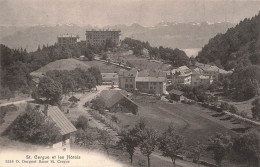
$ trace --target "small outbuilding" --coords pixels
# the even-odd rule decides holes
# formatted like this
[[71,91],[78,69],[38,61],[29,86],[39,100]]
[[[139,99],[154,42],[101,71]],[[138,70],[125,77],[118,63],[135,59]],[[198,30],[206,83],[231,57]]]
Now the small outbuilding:
[[106,109],[107,109],[111,112],[120,112],[137,114],[138,110],[138,105],[132,100],[128,97],[128,93],[126,91],[122,90],[103,90],[100,95],[102,99],[104,99]]
[[76,96],[72,96],[67,100],[73,103],[76,103],[81,100],[75,97]]
[[184,92],[177,90],[174,89],[170,91],[169,94],[171,99],[177,101],[183,101],[185,97],[183,96]]

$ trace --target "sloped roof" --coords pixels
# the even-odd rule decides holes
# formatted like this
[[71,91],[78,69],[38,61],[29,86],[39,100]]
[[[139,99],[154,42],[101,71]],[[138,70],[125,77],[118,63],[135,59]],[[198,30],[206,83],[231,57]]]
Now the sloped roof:
[[166,76],[167,76],[166,72],[159,70],[155,70],[156,69],[152,70],[143,70],[138,73],[136,80],[138,82],[162,82],[166,81]]
[[62,136],[63,135],[68,134],[77,130],[76,129],[74,126],[66,117],[57,106],[48,106],[48,111],[46,112],[48,112],[47,116],[52,120],[53,120],[56,125],[58,128]]
[[185,93],[183,92],[178,90],[172,89],[169,93],[170,94],[180,95],[179,96]]
[[76,102],[81,100],[79,99],[74,96],[73,96],[69,98],[68,101],[72,102]]
[[102,99],[103,97],[105,104],[105,105],[107,108],[111,108],[114,105],[119,101],[124,98],[128,99],[130,101],[135,104],[137,104],[127,97],[127,95],[128,93],[124,90],[103,90],[100,95]]
[[178,67],[177,69],[174,69],[172,70],[172,74],[176,74],[177,71],[179,74],[177,74],[181,76],[190,75],[192,71],[186,66],[180,66],[182,67]]

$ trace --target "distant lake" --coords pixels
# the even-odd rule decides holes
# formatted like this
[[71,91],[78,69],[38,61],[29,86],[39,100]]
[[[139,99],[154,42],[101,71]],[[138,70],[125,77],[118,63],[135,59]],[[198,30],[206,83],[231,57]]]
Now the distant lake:
[[193,55],[195,58],[198,54],[198,52],[202,49],[200,48],[191,48],[187,49],[180,49],[183,50],[189,58],[190,57]]

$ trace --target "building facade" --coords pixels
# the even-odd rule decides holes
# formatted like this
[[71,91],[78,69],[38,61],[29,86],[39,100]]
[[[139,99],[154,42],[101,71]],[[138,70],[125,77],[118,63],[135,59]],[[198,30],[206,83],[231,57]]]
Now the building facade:
[[162,71],[156,70],[145,70],[138,72],[137,70],[133,69],[129,71],[125,70],[120,70],[119,75],[119,88],[129,91],[137,90],[141,92],[155,94],[162,94],[166,93],[166,84],[167,80],[166,73]]
[[203,70],[199,68],[196,68],[192,70],[192,78],[191,85],[193,86],[197,86],[202,85],[207,86],[211,84],[212,84],[213,81],[212,76],[208,75],[204,75],[204,74]]
[[128,71],[126,70],[120,70],[118,76],[118,84],[119,88],[129,91],[133,91],[136,90],[136,82],[135,82],[138,72],[136,69],[133,69]]
[[86,45],[99,46],[105,45],[107,40],[111,40],[112,43],[117,46],[119,44],[120,30],[88,30],[90,31],[86,31]]
[[182,66],[180,67],[172,70],[172,84],[176,84],[191,85],[191,83],[192,71],[186,66]]
[[166,89],[167,77],[165,72],[157,70],[144,70],[139,72],[136,78],[136,87],[139,91],[152,94],[164,94],[166,93]]
[[78,39],[79,41],[79,36],[77,35],[73,35],[65,34],[57,37],[57,41],[58,45],[62,46],[66,46],[75,45],[78,41],[79,43]]

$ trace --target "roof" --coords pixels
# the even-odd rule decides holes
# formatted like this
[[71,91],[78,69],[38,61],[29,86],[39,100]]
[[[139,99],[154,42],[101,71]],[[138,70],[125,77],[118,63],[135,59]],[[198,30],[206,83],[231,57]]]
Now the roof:
[[165,82],[166,80],[166,78],[164,77],[137,77],[136,80],[136,82]]
[[60,38],[79,38],[79,36],[78,35],[68,34],[64,34],[57,37]]
[[59,130],[59,131],[61,134],[62,135],[68,134],[73,132],[77,130],[74,126],[66,117],[57,106],[48,106],[48,112],[47,116],[55,123]]
[[138,72],[136,69],[127,70],[121,69],[120,70],[118,74],[119,76],[128,77],[136,77],[136,76]]
[[172,89],[169,93],[169,94],[173,94],[178,95],[180,96],[184,94],[184,92],[178,90]]
[[116,73],[101,73],[103,79],[104,78],[118,78],[118,74]]
[[216,66],[212,65],[210,65],[196,62],[198,63],[194,64],[199,68],[203,70],[204,71],[218,71],[220,73],[225,74],[229,73],[229,72]]
[[68,100],[68,101],[72,102],[76,102],[81,100],[75,97],[76,96],[71,96]]
[[136,82],[165,82],[166,80],[166,76],[167,76],[166,72],[158,70],[143,70],[139,72],[136,78]]
[[143,70],[138,73],[138,77],[166,77],[166,73],[164,71],[158,70],[152,69],[154,70]]
[[123,90],[103,90],[100,95],[104,100],[105,104],[105,105],[107,108],[111,108],[114,105],[119,101],[123,99],[124,98],[128,99],[128,100],[137,105],[136,103],[127,97],[127,92]]
[[189,75],[193,72],[186,66],[182,66],[176,69],[173,69],[172,71],[172,75],[173,74],[179,73],[177,74],[181,76]]

